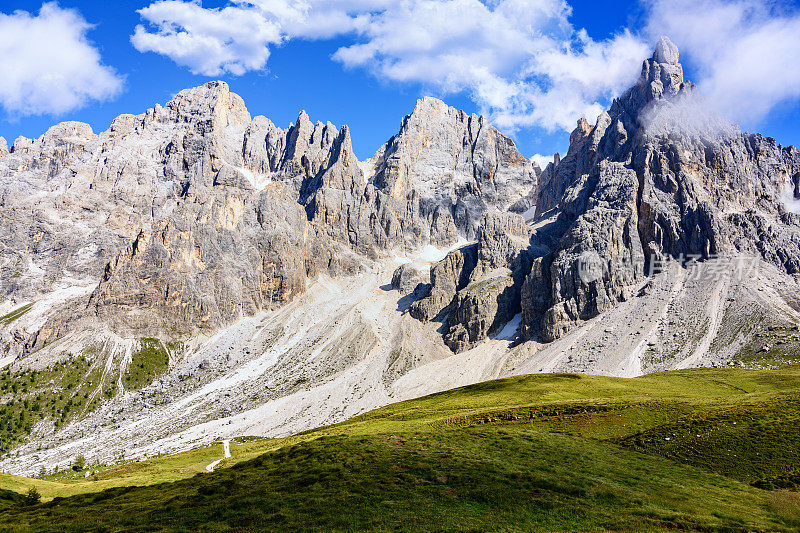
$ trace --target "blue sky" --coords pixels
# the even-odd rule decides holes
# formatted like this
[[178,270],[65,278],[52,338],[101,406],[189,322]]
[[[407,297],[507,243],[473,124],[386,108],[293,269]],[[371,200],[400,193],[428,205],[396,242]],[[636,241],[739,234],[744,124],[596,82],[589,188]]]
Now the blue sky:
[[[263,114],[282,127],[294,121],[301,108],[314,119],[350,125],[357,156],[367,158],[398,129],[399,121],[422,95],[433,95],[469,112],[484,112],[515,140],[525,156],[566,150],[569,127],[583,114],[590,115],[608,106],[611,97],[632,81],[656,34],[666,32],[680,45],[687,77],[698,82],[720,112],[741,123],[745,129],[773,136],[781,143],[800,145],[800,80],[794,72],[800,49],[797,2],[777,3],[765,9],[762,2],[709,0],[641,3],[616,1],[496,0],[485,6],[476,0],[440,0],[463,19],[456,26],[466,27],[486,9],[487,19],[459,36],[458,30],[443,28],[455,15],[444,13],[441,25],[431,19],[439,0],[408,0],[403,9],[381,0],[344,0],[340,2],[277,0],[269,3],[300,7],[300,16],[285,17],[266,7],[267,1],[170,2],[153,8],[150,21],[136,11],[153,5],[153,1],[63,0],[49,7],[54,18],[69,10],[70,16],[43,30],[45,37],[26,43],[43,2],[6,0],[1,8],[0,53],[20,56],[25,73],[9,75],[7,62],[0,63],[0,134],[10,143],[18,136],[37,137],[56,121],[75,120],[89,123],[97,133],[121,113],[140,113],[157,102],[166,103],[178,90],[221,78],[243,97],[252,115]],[[227,15],[261,20],[262,43],[250,28],[237,29]],[[202,47],[215,38],[228,46],[218,61]],[[175,51],[176,32],[195,39]],[[134,47],[131,36],[139,24],[144,36]],[[85,52],[73,61],[70,48],[73,42]],[[63,77],[42,81],[62,64]],[[70,26],[81,25],[81,19],[92,26],[70,32]],[[200,46],[196,54],[181,55],[190,46]],[[65,55],[47,60],[55,47]],[[60,80],[69,80],[69,87],[61,91]],[[175,17],[160,27],[157,21]],[[30,13],[24,20],[16,10]]]

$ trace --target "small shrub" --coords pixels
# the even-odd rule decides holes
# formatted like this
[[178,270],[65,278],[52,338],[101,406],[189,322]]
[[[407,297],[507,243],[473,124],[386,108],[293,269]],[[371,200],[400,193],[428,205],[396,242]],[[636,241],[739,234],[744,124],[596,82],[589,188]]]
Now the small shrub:
[[41,501],[41,495],[35,487],[31,487],[27,493],[23,501],[23,506],[31,506],[39,504]]
[[77,472],[81,471],[85,468],[86,462],[84,456],[80,455],[78,455],[75,459],[74,464],[73,462],[72,469]]

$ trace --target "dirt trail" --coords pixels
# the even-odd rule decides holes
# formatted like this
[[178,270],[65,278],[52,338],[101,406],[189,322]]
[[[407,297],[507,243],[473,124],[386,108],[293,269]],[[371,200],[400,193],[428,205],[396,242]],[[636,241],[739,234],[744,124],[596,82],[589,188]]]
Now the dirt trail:
[[213,472],[217,465],[218,465],[224,460],[231,457],[230,448],[230,440],[223,440],[223,458],[214,461],[205,467],[207,472]]

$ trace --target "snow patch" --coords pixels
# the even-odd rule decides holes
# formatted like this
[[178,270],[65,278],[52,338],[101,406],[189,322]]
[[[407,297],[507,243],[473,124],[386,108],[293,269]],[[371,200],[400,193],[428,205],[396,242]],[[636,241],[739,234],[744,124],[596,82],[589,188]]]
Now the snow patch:
[[529,222],[533,221],[535,219],[536,211],[536,205],[532,206],[522,213],[522,215],[526,223]]
[[498,334],[493,337],[493,339],[498,340],[511,340],[515,337],[518,330],[521,324],[522,314],[518,313],[508,322]]
[[239,167],[231,164],[224,160],[222,160],[223,164],[232,168],[241,174],[256,191],[263,191],[272,181],[269,177],[259,174],[257,174],[250,170],[244,167]]
[[371,159],[361,162],[359,162],[358,165],[361,170],[363,175],[364,183],[370,183],[374,177],[376,170],[376,166],[374,161]]

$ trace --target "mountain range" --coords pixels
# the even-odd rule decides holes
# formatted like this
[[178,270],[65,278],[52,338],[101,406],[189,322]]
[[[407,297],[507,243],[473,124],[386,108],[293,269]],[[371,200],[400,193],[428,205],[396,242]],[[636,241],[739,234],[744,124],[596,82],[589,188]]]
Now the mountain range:
[[796,342],[800,307],[800,151],[748,132],[716,115],[684,76],[675,44],[663,37],[643,64],[640,79],[592,123],[579,119],[567,153],[542,169],[519,153],[513,141],[480,116],[467,114],[433,98],[421,98],[397,131],[367,162],[356,159],[348,127],[312,121],[304,111],[284,130],[262,116],[252,117],[241,98],[220,81],[184,91],[140,115],[121,115],[101,134],[75,121],[55,125],[38,139],[0,140],[0,366],[3,370],[0,470],[26,475],[68,466],[77,454],[97,464],[191,449],[218,439],[246,435],[283,436],[347,419],[376,407],[498,377],[543,372],[574,372],[630,377],[658,371],[701,366],[751,366],[777,342]]

